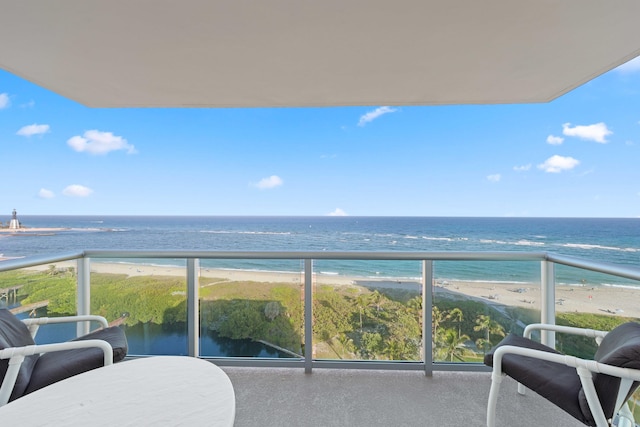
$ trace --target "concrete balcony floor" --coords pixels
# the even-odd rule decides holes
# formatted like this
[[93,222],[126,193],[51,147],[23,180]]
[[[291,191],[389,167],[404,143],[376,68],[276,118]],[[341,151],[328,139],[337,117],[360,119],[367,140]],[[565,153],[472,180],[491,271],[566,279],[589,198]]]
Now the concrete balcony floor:
[[[424,372],[408,371],[314,369],[312,374],[305,374],[302,369],[222,367],[232,381],[236,396],[236,427],[265,426],[463,426],[481,427],[486,425],[486,404],[491,381],[489,372],[434,372],[432,377],[425,376]],[[497,426],[557,426],[575,427],[584,425],[530,390],[524,397],[517,394],[515,381],[506,377],[502,384],[497,411]]]

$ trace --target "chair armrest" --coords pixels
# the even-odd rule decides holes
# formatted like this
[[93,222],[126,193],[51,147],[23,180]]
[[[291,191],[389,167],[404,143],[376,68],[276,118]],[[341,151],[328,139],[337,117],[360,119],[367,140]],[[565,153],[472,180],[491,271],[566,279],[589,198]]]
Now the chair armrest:
[[599,373],[620,378],[624,378],[636,381],[640,381],[640,370],[636,369],[618,367],[602,363],[587,359],[582,359],[577,357],[543,351],[515,346],[506,345],[500,347],[495,350],[493,358],[493,368],[494,372],[502,373],[502,360],[504,355],[509,354],[513,354],[535,358],[565,365],[576,368],[583,368],[593,373]]
[[19,347],[11,347],[0,350],[0,360],[5,359],[9,359],[8,366],[4,379],[0,388],[0,407],[7,403],[9,399],[17,378],[20,367],[26,356],[51,352],[96,347],[101,349],[104,354],[104,366],[113,365],[113,351],[111,346],[107,341],[99,340],[84,340],[82,341],[73,341],[61,343],[34,345]]
[[531,339],[531,332],[535,330],[542,330],[551,331],[594,338],[599,346],[602,339],[609,331],[605,331],[590,329],[566,326],[538,323],[534,323],[525,327],[523,337]]
[[0,359],[10,359],[9,364],[14,357],[23,357],[35,354],[41,354],[51,352],[95,347],[103,349],[105,365],[109,365],[113,364],[113,350],[110,344],[106,341],[97,339],[89,340],[71,341],[60,343],[33,345],[18,347],[8,347],[0,351]]
[[[573,356],[570,356],[522,347],[509,345],[505,345],[497,348],[493,355],[493,375],[498,376],[502,375],[502,359],[507,354],[512,354],[544,360],[569,366],[576,366],[568,359],[579,359]],[[589,361],[595,363],[597,362]]]
[[44,317],[24,319],[22,321],[28,328],[34,340],[40,325],[51,324],[70,323],[74,322],[93,321],[100,323],[103,328],[108,328],[108,321],[103,316],[93,315],[79,315],[75,316],[51,317]]

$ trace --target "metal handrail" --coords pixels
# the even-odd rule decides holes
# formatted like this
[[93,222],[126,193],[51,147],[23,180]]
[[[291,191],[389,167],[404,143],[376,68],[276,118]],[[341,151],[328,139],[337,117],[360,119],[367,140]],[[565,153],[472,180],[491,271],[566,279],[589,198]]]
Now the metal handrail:
[[547,260],[555,263],[587,270],[635,280],[640,280],[640,267],[624,266],[611,263],[586,260],[570,256],[547,253],[546,256]]
[[119,251],[115,250],[87,250],[82,253],[84,257],[107,258],[189,258],[212,259],[313,259],[318,260],[322,259],[335,260],[419,260],[476,261],[538,261],[546,259],[547,253],[543,252],[482,252],[460,251],[441,252],[421,251],[285,251],[182,251],[164,250],[158,251],[148,250]]
[[57,255],[45,255],[11,259],[5,260],[0,262],[0,272],[32,267],[41,265],[78,259],[84,257],[84,251],[76,252]]
[[0,271],[6,271],[83,258],[175,258],[224,259],[288,259],[371,260],[405,260],[464,261],[550,261],[554,263],[635,280],[640,280],[640,267],[629,266],[589,260],[546,252],[486,252],[452,251],[437,252],[427,251],[413,252],[395,251],[391,252],[375,251],[239,251],[196,251],[174,250],[98,250],[93,249],[56,255],[27,257],[7,260],[0,262]]

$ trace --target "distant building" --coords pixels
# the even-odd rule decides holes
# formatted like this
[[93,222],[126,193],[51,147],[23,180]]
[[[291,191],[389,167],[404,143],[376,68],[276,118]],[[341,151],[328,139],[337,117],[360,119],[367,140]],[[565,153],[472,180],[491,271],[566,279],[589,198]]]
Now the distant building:
[[9,229],[17,229],[21,228],[21,226],[19,221],[17,218],[17,213],[15,209],[13,209],[12,216],[12,218],[9,224]]

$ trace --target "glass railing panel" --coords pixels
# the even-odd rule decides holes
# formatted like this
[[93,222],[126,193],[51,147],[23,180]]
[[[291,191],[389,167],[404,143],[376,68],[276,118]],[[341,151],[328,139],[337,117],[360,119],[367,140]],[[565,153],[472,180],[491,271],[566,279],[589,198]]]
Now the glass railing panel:
[[187,296],[186,277],[186,261],[182,259],[92,259],[90,279],[91,313],[103,316],[113,325],[120,325],[126,332],[129,348],[128,355],[188,355],[187,321],[186,300]]
[[421,261],[343,261],[322,260],[314,263],[314,321],[313,325],[314,359],[421,361],[422,336],[421,327]]
[[434,266],[434,300],[432,312],[432,329],[433,357],[435,362],[459,363],[466,362],[482,362],[485,353],[501,340],[509,332],[521,334],[528,323],[540,322],[540,263],[532,261],[437,261]]
[[[67,316],[76,314],[76,261],[66,261],[57,263],[48,264],[2,272],[0,272],[0,308],[9,308],[18,318]],[[37,336],[37,344],[44,344],[64,341],[74,338],[76,334],[76,324],[56,324],[40,327]]]
[[200,259],[200,355],[204,357],[302,358],[304,338],[304,276],[302,262],[298,260],[212,260]]
[[[607,274],[561,265],[556,265],[555,269],[556,281],[556,324],[601,330],[610,330],[624,322],[640,320],[640,281],[622,278]],[[596,345],[593,339],[556,334],[556,347],[563,352],[579,357],[592,358],[596,350]]]

